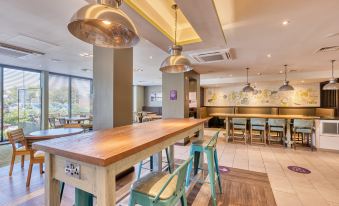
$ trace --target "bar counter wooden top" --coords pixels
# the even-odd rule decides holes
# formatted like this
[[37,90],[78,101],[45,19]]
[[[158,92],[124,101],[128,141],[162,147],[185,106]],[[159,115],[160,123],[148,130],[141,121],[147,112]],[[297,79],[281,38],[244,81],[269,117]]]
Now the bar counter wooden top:
[[217,117],[228,117],[232,118],[236,117],[251,118],[263,118],[286,119],[320,119],[320,117],[316,116],[297,115],[285,115],[267,114],[241,114],[223,113],[212,113],[208,115],[210,116]]
[[100,166],[106,166],[118,161],[126,157],[139,152],[147,148],[157,144],[183,131],[194,127],[206,121],[205,119],[164,119],[156,121],[147,122],[140,124],[136,124],[114,128],[96,131],[94,132],[59,138],[35,143],[33,144],[33,148],[37,150],[41,150],[51,154],[60,156]]

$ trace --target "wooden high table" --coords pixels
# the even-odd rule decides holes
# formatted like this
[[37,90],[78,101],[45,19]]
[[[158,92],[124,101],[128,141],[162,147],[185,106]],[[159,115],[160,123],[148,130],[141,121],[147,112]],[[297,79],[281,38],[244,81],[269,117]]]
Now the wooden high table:
[[225,133],[226,138],[230,137],[229,136],[229,119],[232,118],[261,118],[270,119],[268,118],[275,119],[285,119],[287,120],[286,127],[287,130],[286,135],[286,139],[285,144],[286,142],[287,147],[291,147],[292,142],[291,139],[291,129],[290,125],[292,119],[308,119],[313,120],[320,119],[320,117],[316,116],[295,115],[285,115],[265,114],[241,114],[221,113],[212,113],[208,115],[214,117],[221,117],[225,118],[226,135]]
[[[184,138],[192,135],[198,132],[200,138],[203,138],[204,119],[163,119],[161,120],[96,131],[91,133],[85,133],[80,135],[65,137],[34,143],[33,148],[37,150],[41,150],[45,152],[46,175],[45,180],[45,205],[50,206],[60,206],[59,181],[62,181],[77,188],[94,195],[97,200],[97,205],[102,206],[108,206],[115,205],[116,197],[115,192],[116,184],[115,175],[123,171],[154,154],[160,152],[167,147]],[[72,165],[72,174],[67,175],[65,169],[65,165]]]

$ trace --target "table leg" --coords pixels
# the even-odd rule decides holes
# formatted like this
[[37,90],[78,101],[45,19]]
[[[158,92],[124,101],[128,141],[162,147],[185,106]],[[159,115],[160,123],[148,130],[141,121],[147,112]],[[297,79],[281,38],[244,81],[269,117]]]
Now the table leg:
[[286,138],[285,142],[287,147],[290,148],[291,148],[291,146],[293,143],[293,141],[291,141],[291,119],[287,119],[287,125],[286,129],[287,128],[286,135],[285,139]]
[[45,205],[48,206],[60,206],[60,186],[59,181],[53,178],[52,173],[52,168],[53,168],[51,156],[49,153],[45,153],[45,198]]
[[229,134],[229,118],[226,116],[224,121],[225,125],[225,138],[226,142],[228,142]]
[[162,151],[159,152],[153,155],[153,165],[154,171],[161,172],[162,170]]
[[[204,160],[204,152],[200,152],[199,164],[199,168],[203,168]],[[199,138],[203,139],[204,137],[204,129],[202,128],[203,129],[199,130],[198,134],[198,138]]]
[[172,173],[175,169],[175,165],[174,152],[174,145],[170,145],[169,148],[169,153],[170,165],[172,169]]
[[93,206],[93,195],[82,190],[75,188],[75,206]]
[[116,194],[115,190],[116,186],[115,170],[112,166],[104,167],[97,166],[96,169],[96,187],[95,189],[96,193],[97,205],[100,206],[114,206],[116,202]]

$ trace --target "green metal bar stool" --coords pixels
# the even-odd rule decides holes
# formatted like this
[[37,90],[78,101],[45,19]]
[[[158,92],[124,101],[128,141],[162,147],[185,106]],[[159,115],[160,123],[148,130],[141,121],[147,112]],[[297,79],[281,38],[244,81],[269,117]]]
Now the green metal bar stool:
[[296,135],[301,134],[302,138],[301,141],[302,145],[304,143],[304,139],[306,136],[307,143],[311,148],[312,152],[313,150],[313,143],[312,139],[313,129],[314,124],[313,120],[295,119],[293,121],[293,133],[292,138],[294,149],[296,149],[296,144],[297,140],[296,139]]
[[[262,144],[266,145],[266,119],[264,118],[251,118],[250,121],[250,143]],[[254,140],[260,140],[258,141],[252,141]]]
[[[219,168],[217,151],[216,149],[216,145],[218,137],[220,131],[217,131],[209,141],[200,140],[193,142],[190,148],[190,156],[194,156],[195,173],[195,176],[197,171],[199,163],[200,154],[203,152],[207,155],[208,169],[208,176],[209,174],[211,193],[213,201],[213,205],[216,206],[216,200],[215,179],[215,173],[217,174],[218,184],[220,193],[222,193],[221,181],[220,176]],[[190,178],[192,169],[192,162],[189,163],[186,179],[186,186],[189,186],[190,182]],[[201,169],[203,168],[198,168]]]
[[[93,206],[93,195],[82,190],[75,188],[75,202],[74,206]],[[64,182],[60,182],[60,202],[61,202],[63,195],[65,184]]]
[[163,172],[152,172],[138,180],[132,185],[131,189],[129,202],[129,206],[133,206],[137,204],[144,206],[173,206],[178,204],[180,198],[182,206],[187,206],[187,202],[185,190],[185,179],[188,165],[191,161],[193,157],[191,157],[187,160],[171,174]]
[[[232,138],[233,142],[244,142],[246,145],[247,141],[247,119],[245,118],[232,118],[231,127],[232,125]],[[241,136],[238,136],[239,135]]]
[[268,119],[268,143],[271,144],[271,142],[283,142],[283,138],[285,138],[286,124],[286,120],[284,119]]
[[[142,160],[139,164],[138,174],[137,177],[138,181],[140,178],[142,169],[146,169],[151,171],[152,173],[153,169],[153,156],[150,156],[150,160],[145,162],[143,161]],[[171,165],[170,161],[168,148],[165,148],[166,158],[168,160],[164,162],[167,164],[167,167],[161,169],[165,169],[169,171],[169,173],[172,173]],[[150,164],[150,168],[143,167],[143,166],[148,163]]]

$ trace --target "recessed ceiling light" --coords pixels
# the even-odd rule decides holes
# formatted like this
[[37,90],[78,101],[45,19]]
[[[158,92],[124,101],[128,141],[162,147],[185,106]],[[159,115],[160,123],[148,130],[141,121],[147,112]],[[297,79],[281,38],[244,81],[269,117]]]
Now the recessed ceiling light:
[[135,71],[138,72],[142,72],[144,70],[141,68],[136,68]]
[[271,58],[272,57],[271,54],[267,54],[267,58]]
[[153,56],[149,56],[149,59],[153,59]]
[[88,72],[92,70],[87,68],[85,68],[80,69],[84,72]]
[[83,53],[78,54],[83,57],[93,57],[93,55],[85,52]]
[[111,21],[105,20],[101,21],[106,25],[110,25],[111,23]]
[[290,23],[288,20],[284,20],[282,23],[282,25],[286,26],[287,25]]
[[279,73],[281,74],[285,71],[282,70],[280,70]]
[[234,75],[230,74],[229,73],[229,77],[232,77]]
[[291,69],[287,72],[296,72],[298,70],[294,69]]
[[304,83],[306,81],[302,80],[301,79],[301,83]]
[[261,76],[263,74],[260,72],[258,72],[257,75]]
[[51,59],[52,62],[61,62],[63,60],[57,59]]

